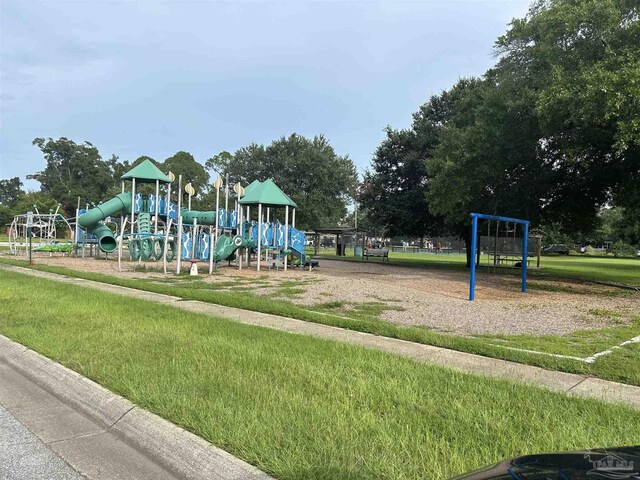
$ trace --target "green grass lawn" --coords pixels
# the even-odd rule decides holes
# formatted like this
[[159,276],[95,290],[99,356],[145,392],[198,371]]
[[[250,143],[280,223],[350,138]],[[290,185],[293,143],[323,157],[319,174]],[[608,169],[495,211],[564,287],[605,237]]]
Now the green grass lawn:
[[167,306],[0,270],[1,333],[81,373],[147,409],[195,433],[281,479],[442,479],[515,455],[640,443],[640,411],[498,380],[473,376],[422,364],[374,350],[189,313]]
[[[621,258],[583,255],[561,256],[548,255],[541,258],[541,269],[529,268],[529,274],[532,278],[541,277],[551,277],[600,282],[609,282],[640,287],[640,258]],[[466,256],[462,254],[446,254],[442,255],[389,252],[389,263],[402,266],[430,268],[466,269]],[[319,257],[324,258],[351,261],[366,261],[351,254],[344,257],[337,257],[330,251],[320,252]],[[519,275],[519,269],[499,269],[498,272],[515,275]],[[486,257],[481,257],[481,269],[486,268]],[[369,262],[381,262],[381,259],[372,258]],[[531,263],[536,263],[534,258]]]
[[[567,372],[593,375],[602,378],[640,386],[640,344],[629,344],[589,364],[576,360],[514,350],[505,347],[531,350],[553,354],[588,357],[640,334],[640,316],[630,325],[580,332],[565,336],[542,335],[538,336],[519,335],[509,336],[502,335],[467,337],[449,335],[418,327],[405,327],[381,320],[380,315],[387,307],[379,302],[365,302],[355,305],[346,313],[341,310],[342,303],[329,301],[321,305],[310,307],[296,305],[282,298],[254,295],[244,281],[238,279],[212,284],[184,275],[145,279],[131,279],[52,266],[36,265],[31,268],[117,285],[196,300],[277,315],[436,346]],[[283,282],[278,289],[286,296],[299,294],[288,283]],[[0,258],[0,262],[27,267],[27,262],[4,258]],[[269,285],[263,280],[252,278],[250,282],[252,287]],[[226,289],[233,286],[232,292]]]

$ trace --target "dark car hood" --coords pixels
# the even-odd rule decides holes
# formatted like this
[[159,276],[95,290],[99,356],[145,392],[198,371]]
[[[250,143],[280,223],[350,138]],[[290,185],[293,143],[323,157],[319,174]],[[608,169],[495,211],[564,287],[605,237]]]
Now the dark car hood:
[[593,480],[640,480],[640,446],[624,447],[535,455],[529,455],[506,460],[491,467],[457,477],[456,480],[578,480],[586,479]]

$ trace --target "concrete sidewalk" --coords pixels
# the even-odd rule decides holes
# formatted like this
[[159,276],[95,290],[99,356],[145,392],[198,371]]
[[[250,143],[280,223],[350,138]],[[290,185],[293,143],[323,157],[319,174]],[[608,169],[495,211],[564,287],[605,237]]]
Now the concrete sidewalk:
[[0,479],[67,479],[86,478],[92,480],[165,480],[188,479],[243,480],[270,480],[270,476],[241,460],[161,418],[137,407],[127,400],[105,389],[99,385],[29,349],[0,335]]
[[76,285],[116,294],[170,304],[175,307],[191,312],[232,319],[244,323],[350,343],[407,357],[416,361],[435,364],[471,373],[518,381],[555,391],[617,403],[621,403],[640,408],[640,387],[623,384],[582,375],[547,370],[537,367],[406,341],[268,314],[197,301],[183,300],[178,297],[149,292],[20,267],[12,266],[0,263],[0,268],[19,273]]

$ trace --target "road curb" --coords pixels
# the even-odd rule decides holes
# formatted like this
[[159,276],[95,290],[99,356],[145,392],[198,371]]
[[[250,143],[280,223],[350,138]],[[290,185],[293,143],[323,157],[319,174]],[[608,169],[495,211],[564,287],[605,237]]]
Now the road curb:
[[127,443],[153,460],[179,478],[190,479],[243,480],[267,480],[273,478],[255,467],[212,445],[205,440],[141,408],[83,376],[0,334],[0,361],[18,372],[74,409],[78,410],[97,424],[114,432]]

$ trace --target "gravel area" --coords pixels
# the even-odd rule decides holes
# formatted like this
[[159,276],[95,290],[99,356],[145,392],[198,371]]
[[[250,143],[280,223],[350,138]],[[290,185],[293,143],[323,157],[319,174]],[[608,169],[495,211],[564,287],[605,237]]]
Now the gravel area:
[[[223,266],[218,275],[204,276],[205,281],[213,283],[235,279],[244,281],[242,286],[251,286],[251,279],[261,280],[252,293],[261,295],[278,296],[280,282],[287,281],[287,286],[305,289],[303,294],[282,296],[283,300],[308,306],[329,302],[380,302],[402,310],[386,310],[382,316],[383,320],[407,326],[421,326],[444,332],[459,334],[512,334],[560,335],[579,330],[593,329],[629,323],[634,316],[640,315],[640,294],[586,283],[566,282],[530,279],[528,294],[519,293],[519,278],[478,272],[475,302],[468,302],[468,272],[454,270],[420,269],[385,265],[378,263],[362,263],[344,262],[320,259],[320,267],[311,272],[296,269],[285,272],[266,271],[256,272],[255,268],[239,270]],[[117,261],[55,256],[36,258],[36,262],[132,278],[164,277],[161,272],[134,272],[135,264],[123,262],[124,272],[117,272]],[[147,263],[147,269],[162,269],[162,264]],[[348,305],[342,313],[348,315]]]

